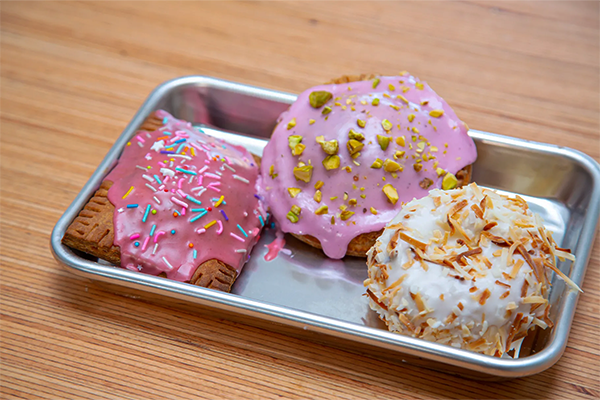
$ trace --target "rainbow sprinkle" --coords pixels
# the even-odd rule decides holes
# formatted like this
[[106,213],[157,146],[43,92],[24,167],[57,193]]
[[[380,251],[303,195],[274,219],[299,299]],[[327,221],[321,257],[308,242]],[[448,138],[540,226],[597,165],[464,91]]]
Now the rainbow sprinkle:
[[244,230],[238,223],[237,225],[238,229],[239,229],[247,239],[248,235]]
[[132,185],[130,188],[125,194],[122,198],[123,199],[124,199],[131,193],[134,188]]
[[150,213],[151,206],[152,205],[148,204],[145,211],[144,215],[142,219],[142,223],[143,222],[145,223],[147,219],[149,213]]

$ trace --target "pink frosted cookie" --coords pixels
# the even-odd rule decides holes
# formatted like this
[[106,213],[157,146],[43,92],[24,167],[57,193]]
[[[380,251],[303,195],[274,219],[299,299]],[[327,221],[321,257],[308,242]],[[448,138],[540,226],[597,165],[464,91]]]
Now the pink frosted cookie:
[[257,162],[247,150],[207,135],[187,122],[175,119],[165,111],[157,111],[146,122],[124,150],[117,165],[106,177],[101,187],[68,229],[62,242],[72,247],[120,265],[128,269],[221,290],[228,291],[243,267],[267,217],[256,190],[259,168]]
[[425,196],[431,188],[455,188],[470,180],[470,167],[477,157],[475,145],[467,133],[468,128],[458,118],[450,107],[425,83],[406,73],[399,76],[363,76],[356,78],[344,78],[306,90],[281,116],[270,141],[264,150],[261,171],[262,187],[267,203],[283,230],[316,247],[321,248],[328,257],[338,259],[348,255],[365,256],[386,223],[396,215],[402,203]]

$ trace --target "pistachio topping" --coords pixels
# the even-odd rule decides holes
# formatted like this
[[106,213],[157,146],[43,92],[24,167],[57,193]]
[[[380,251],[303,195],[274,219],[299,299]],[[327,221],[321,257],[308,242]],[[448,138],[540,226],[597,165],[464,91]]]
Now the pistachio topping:
[[318,190],[319,189],[324,186],[324,182],[319,180],[314,186],[314,188]]
[[407,116],[409,122],[413,122],[414,118],[415,120],[415,115],[413,114],[409,114],[408,117]]
[[415,85],[416,88],[420,90],[423,90],[424,88],[424,87],[423,83],[419,82],[416,82]]
[[320,203],[322,199],[322,192],[320,190],[316,190],[315,195],[314,193],[313,199],[318,203]]
[[430,116],[435,118],[439,118],[440,117],[444,114],[444,110],[440,109],[434,109],[436,110],[431,110],[429,113]]
[[330,155],[334,155],[338,153],[338,141],[336,140],[332,140],[330,141],[322,141],[320,144],[324,152]]
[[310,93],[309,98],[310,105],[314,108],[319,108],[321,107],[328,101],[333,97],[331,93],[326,91],[314,91]]
[[309,119],[309,125],[311,125],[315,123],[316,121],[313,119]]
[[388,147],[390,142],[390,138],[386,136],[378,135],[377,134],[377,139],[381,149],[385,151]]
[[403,101],[403,102],[407,104],[410,102],[402,95],[397,95],[397,99],[399,99]]
[[375,78],[373,81],[373,85],[372,86],[374,90],[378,85],[380,83],[380,79],[379,78]]
[[289,211],[286,216],[286,217],[289,221],[293,223],[297,223],[299,219],[298,215],[295,214],[291,211]]
[[323,106],[322,114],[324,115],[328,114],[332,111],[331,107],[327,106],[325,106],[324,108]]
[[398,195],[397,191],[393,185],[389,184],[385,184],[382,189],[383,193],[387,196],[388,200],[393,204],[395,204],[398,200]]
[[328,170],[339,168],[340,164],[340,157],[337,155],[329,155],[324,159],[322,163],[324,167]]
[[357,200],[353,198],[348,200],[348,204],[351,206],[356,206],[357,204]]
[[378,169],[382,168],[383,164],[383,161],[380,159],[378,158],[372,163],[371,168]]
[[302,166],[294,167],[293,171],[294,177],[295,175],[296,180],[302,181],[308,183],[310,180],[312,176],[313,166],[311,165],[304,165]]
[[275,173],[274,172],[274,165],[271,165],[269,168],[269,174],[272,179],[274,179],[279,175]]
[[386,159],[383,164],[383,167],[386,172],[394,172],[400,170],[401,170],[402,167],[397,163],[396,162],[389,159]]
[[318,215],[322,215],[327,213],[328,211],[328,206],[326,205],[321,205],[316,211],[315,209],[315,214]]
[[422,165],[422,164],[418,162],[413,165],[414,170],[417,172],[421,171],[423,166]]
[[451,173],[448,172],[444,177],[442,183],[442,189],[444,190],[448,190],[456,188],[458,181],[455,175]]
[[296,145],[292,151],[292,155],[294,156],[298,156],[302,154],[306,146],[303,144],[300,143]]
[[351,139],[347,142],[347,148],[350,154],[352,155],[356,153],[361,150],[364,146],[364,144],[357,140]]
[[357,125],[362,128],[364,128],[366,126],[366,122],[365,120],[357,119]]
[[378,214],[377,210],[373,207],[370,207],[370,211],[373,215],[377,215]]
[[389,120],[385,119],[381,122],[381,124],[384,130],[388,131],[392,129],[393,125]]
[[297,215],[300,215],[302,209],[300,209],[302,208],[296,205],[293,205],[291,208],[291,212],[292,212]]
[[394,157],[397,159],[401,158],[405,155],[405,151],[397,151],[394,153]]
[[419,184],[420,187],[424,189],[428,189],[433,183],[433,181],[432,180],[428,178],[424,178]]
[[301,192],[301,189],[299,188],[287,188],[288,192],[291,197],[294,198]]
[[320,144],[325,141],[325,140],[324,136],[320,135],[322,136],[317,136],[315,139],[318,144]]
[[392,84],[390,84],[389,83],[388,88],[390,91],[394,91],[395,90],[395,86]]
[[374,98],[371,103],[374,106],[378,106],[380,101],[379,98]]
[[291,150],[293,151],[296,146],[302,141],[303,137],[299,135],[292,135],[288,137],[288,144]]
[[418,128],[414,127],[413,126],[411,130],[413,130],[411,131],[417,134],[419,134],[419,132],[420,132]]
[[345,221],[352,217],[355,213],[351,211],[345,210],[341,212],[340,218],[344,221]]
[[291,118],[293,119],[289,121],[287,125],[287,129],[289,130],[295,127],[296,125],[296,118]]
[[355,131],[352,129],[351,128],[348,134],[350,140],[351,139],[355,139],[353,140],[363,141],[365,138],[363,134]]
[[404,147],[406,143],[405,140],[405,136],[401,136],[396,138],[396,143],[400,146]]

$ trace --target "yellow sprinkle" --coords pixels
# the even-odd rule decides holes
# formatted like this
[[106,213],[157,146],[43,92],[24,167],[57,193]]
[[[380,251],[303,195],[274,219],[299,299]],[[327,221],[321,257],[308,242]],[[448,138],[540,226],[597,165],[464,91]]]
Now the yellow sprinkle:
[[192,156],[196,156],[194,148],[192,148],[194,147],[190,148],[190,150],[192,154]]
[[134,188],[132,185],[130,188],[122,198],[123,199],[125,199],[131,192]]
[[217,207],[223,202],[224,198],[223,194],[222,196],[220,196],[219,200],[216,202],[214,206]]
[[208,229],[209,228],[217,223],[216,220],[214,220],[210,222],[204,226],[204,229]]
[[130,146],[131,144],[131,142],[129,142],[128,141],[127,146]]

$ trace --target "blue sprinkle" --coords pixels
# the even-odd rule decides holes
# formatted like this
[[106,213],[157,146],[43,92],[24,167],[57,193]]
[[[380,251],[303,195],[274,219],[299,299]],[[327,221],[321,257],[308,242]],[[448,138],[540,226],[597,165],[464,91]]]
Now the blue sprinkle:
[[228,148],[224,145],[222,145],[222,148],[224,149]]
[[211,201],[215,202],[219,200],[218,198],[211,198]]
[[135,247],[139,247],[140,243],[138,242],[136,242],[134,243]]
[[166,117],[164,117],[163,122],[163,124],[166,124],[168,122],[168,118]]
[[172,135],[172,133],[168,131],[163,131],[164,134],[168,136]]
[[190,209],[191,212],[202,212],[207,211],[203,208],[193,208],[195,209]]
[[161,150],[160,153],[163,154],[174,154],[174,152],[172,151],[167,151]]
[[180,153],[183,148],[185,147],[185,143],[181,143],[181,144],[177,150],[176,153]]
[[174,230],[175,229],[171,230],[171,234],[175,234],[177,232]]
[[186,199],[191,201],[197,204],[201,205],[202,203],[202,202],[188,195],[187,194]]
[[208,213],[207,211],[203,211],[203,212],[196,216],[189,220],[191,221],[188,222],[194,222],[202,217]]
[[151,229],[150,234],[150,236],[153,236],[156,228],[156,224],[154,224]]
[[270,225],[271,229],[275,229],[275,223],[273,222],[271,222],[271,227]]
[[197,257],[197,250],[194,249],[193,252],[193,258],[196,259]]
[[197,175],[197,173],[192,171],[186,170],[179,167],[176,167],[175,169],[180,172],[193,175]]
[[259,219],[261,223],[261,225],[263,228],[265,224],[262,216],[260,215],[259,214]]
[[138,206],[138,204],[130,204],[126,206],[128,207],[126,208],[137,208]]
[[223,210],[220,210],[220,211],[224,217],[226,221],[230,221],[229,220],[226,214]]
[[254,198],[255,197],[260,200],[262,199],[256,194],[254,194]]
[[162,185],[162,181],[160,179],[157,175],[153,175],[153,176],[158,183],[158,184]]
[[173,143],[173,145],[176,144],[181,143],[186,141],[186,139],[180,139],[178,140]]
[[143,217],[142,222],[146,222],[147,218],[151,208],[151,206],[152,205],[148,204]]
[[237,225],[238,229],[242,232],[245,237],[248,237],[248,235],[238,223]]

